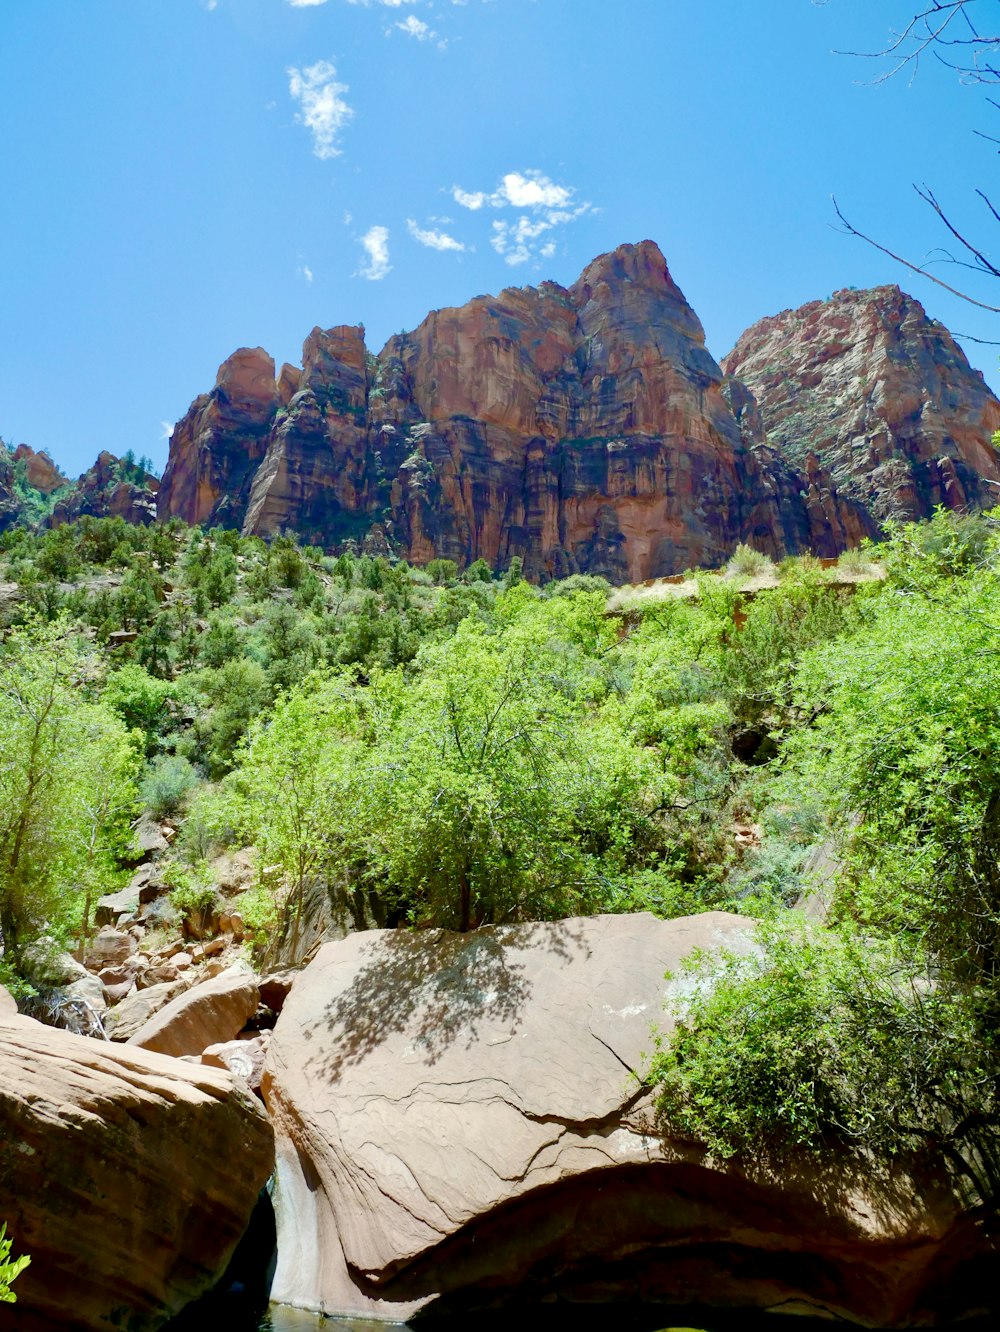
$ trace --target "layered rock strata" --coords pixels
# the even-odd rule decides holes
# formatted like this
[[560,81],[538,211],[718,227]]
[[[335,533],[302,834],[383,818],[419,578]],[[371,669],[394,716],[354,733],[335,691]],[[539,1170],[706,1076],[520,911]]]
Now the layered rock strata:
[[235,526],[265,536],[287,529],[328,548],[390,549],[420,564],[436,556],[506,567],[516,555],[536,578],[588,571],[631,582],[723,561],[739,541],[750,541],[774,556],[809,549],[831,556],[875,529],[864,510],[839,496],[818,461],[808,473],[791,466],[766,447],[745,387],[723,391],[723,374],[705,347],[703,330],[652,241],[598,257],[570,289],[548,282],[432,313],[413,333],[393,337],[377,357],[367,351],[361,326],[312,331],[304,346],[302,371],[286,365],[276,377],[273,360],[261,349],[242,349],[221,366],[213,392],[198,398],[174,431],[158,503],[160,516]]
[[999,498],[1000,460],[990,438],[1000,426],[1000,404],[944,326],[928,317],[922,305],[893,285],[867,290],[847,290],[761,320],[741,335],[734,350],[722,361],[725,371],[752,389],[769,441],[796,465],[805,465],[808,454],[818,459],[840,491],[865,505],[877,518],[925,519],[938,504],[954,510],[993,506]]
[[275,1127],[278,1264],[271,1298],[327,1313],[403,1320],[419,1309],[468,1317],[474,1310],[538,1305],[549,1300],[586,1306],[619,1301],[807,1313],[872,1327],[932,1324],[975,1311],[991,1289],[990,1255],[940,1170],[844,1160],[820,1166],[800,1160],[775,1173],[751,1162],[714,1164],[690,1144],[662,1138],[650,1127],[650,1102],[638,1079],[669,989],[686,981],[664,979],[693,948],[753,948],[745,918],[712,913],[666,922],[644,914],[480,930],[470,935],[368,931],[325,945],[292,989],[272,1036],[262,1088]]
[[273,1145],[270,1125],[252,1094],[227,1073],[141,1050],[121,1048],[47,1027],[29,1018],[0,1014],[0,1211],[19,1252],[31,1254],[31,1264],[18,1279],[10,1326],[21,1332],[49,1332],[56,1327],[106,1332],[127,1327],[134,1332],[152,1331],[217,1281],[246,1227],[259,1191],[272,1169]]

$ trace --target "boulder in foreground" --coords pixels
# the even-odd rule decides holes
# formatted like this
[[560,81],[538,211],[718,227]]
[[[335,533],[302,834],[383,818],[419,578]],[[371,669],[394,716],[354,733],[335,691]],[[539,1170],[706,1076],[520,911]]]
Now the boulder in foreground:
[[17,1302],[5,1323],[19,1332],[49,1332],[55,1328],[94,1332],[153,1330],[216,1282],[246,1227],[259,1191],[270,1173],[274,1150],[270,1126],[256,1099],[227,1073],[55,1030],[25,1017],[0,1018],[0,1211],[18,1253],[30,1254],[32,1262],[16,1283]]
[[722,912],[664,922],[645,913],[482,930],[465,936],[441,932],[367,932],[327,945],[296,982],[274,1031],[262,1085],[276,1133],[278,1266],[271,1298],[327,1313],[403,1320],[418,1310],[463,1316],[556,1300],[579,1306],[626,1302],[812,1314],[869,1327],[932,1325],[976,1312],[988,1280],[990,1255],[942,1171],[846,1160],[792,1162],[775,1172],[756,1162],[713,1164],[695,1144],[664,1139],[650,1128],[650,1103],[638,1079],[668,987],[689,982],[664,979],[693,948],[752,948],[749,921]]

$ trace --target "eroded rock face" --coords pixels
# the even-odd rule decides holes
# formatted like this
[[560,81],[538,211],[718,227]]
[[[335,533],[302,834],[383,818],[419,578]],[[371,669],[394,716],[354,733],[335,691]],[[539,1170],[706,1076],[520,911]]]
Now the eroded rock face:
[[800,467],[811,453],[829,473],[840,492],[866,505],[876,517],[926,518],[938,504],[955,510],[995,504],[998,491],[984,482],[1000,480],[1000,463],[990,437],[1000,426],[1000,404],[943,325],[928,318],[921,304],[893,285],[860,291],[848,290],[759,321],[741,336],[734,350],[723,360],[724,369],[753,390],[771,444]]
[[14,451],[13,458],[15,462],[24,461],[27,480],[32,487],[47,495],[66,484],[67,480],[58,470],[53,461],[45,451],[36,452],[26,444],[21,443]]
[[629,582],[723,561],[738,542],[749,540],[774,556],[812,548],[831,555],[875,530],[867,513],[841,498],[821,466],[808,478],[763,446],[763,433],[752,430],[752,395],[742,386],[723,395],[723,374],[705,347],[703,331],[656,246],[648,241],[598,257],[569,289],[547,282],[432,313],[414,332],[392,338],[377,358],[366,351],[362,327],[315,329],[305,343],[301,373],[285,365],[276,384],[273,363],[261,349],[240,351],[223,366],[215,390],[197,400],[174,432],[159,502],[160,517],[178,515],[190,522],[241,523],[244,532],[268,535],[290,527],[307,540],[335,549],[353,543],[394,550],[419,564],[437,556],[505,568],[516,555],[536,578],[588,571]]
[[777,1178],[761,1169],[713,1166],[689,1144],[661,1140],[649,1127],[649,1102],[633,1072],[642,1068],[652,1022],[662,1020],[666,972],[694,947],[752,948],[745,918],[710,913],[666,923],[647,915],[604,917],[457,934],[370,931],[327,945],[295,983],[273,1034],[262,1086],[276,1131],[279,1259],[272,1297],[323,1312],[403,1320],[417,1308],[456,1313],[557,1299],[584,1304],[631,1300],[754,1310],[801,1308],[871,1326],[904,1325],[975,1307],[978,1292],[962,1261],[975,1255],[974,1229],[941,1179],[845,1163],[818,1175],[806,1164]]
[[251,479],[265,452],[266,442],[278,404],[273,360],[262,348],[238,350],[220,366],[214,390],[197,398],[171,434],[169,456],[158,494],[158,510],[161,517],[177,515],[194,525],[208,521],[239,527],[243,519]]
[[8,1318],[18,1332],[49,1332],[58,1327],[97,1332],[152,1330],[215,1283],[246,1226],[273,1159],[272,1132],[254,1097],[227,1073],[54,1030],[26,1017],[0,1018],[0,1210],[19,1253],[30,1253],[33,1262],[17,1280],[17,1302]]

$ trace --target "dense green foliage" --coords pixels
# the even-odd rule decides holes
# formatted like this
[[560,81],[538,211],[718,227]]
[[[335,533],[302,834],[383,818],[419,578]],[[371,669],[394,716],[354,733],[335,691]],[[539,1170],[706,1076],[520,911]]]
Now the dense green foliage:
[[[996,637],[1000,614],[997,520],[940,515],[930,523],[892,530],[877,555],[887,577],[873,576],[871,552],[848,556],[831,572],[807,557],[775,567],[743,550],[723,576],[698,575],[687,588],[617,594],[611,615],[604,580],[577,576],[538,589],[524,581],[517,563],[503,576],[438,559],[424,571],[372,555],[326,556],[282,536],[269,543],[227,532],[90,520],[35,534],[13,529],[0,536],[0,581],[17,585],[0,607],[0,908],[7,979],[35,967],[36,943],[86,934],[94,893],[115,887],[128,820],[143,810],[177,829],[162,871],[177,911],[209,912],[223,900],[214,858],[244,845],[254,849],[257,877],[238,899],[252,947],[298,928],[306,901],[318,891],[356,924],[476,926],[577,913],[649,909],[667,917],[721,906],[762,919],[753,955],[697,958],[649,1068],[663,1124],[717,1153],[858,1148],[886,1157],[931,1142],[950,1157],[977,1198],[995,1197],[1000,945],[1000,694]],[[825,924],[788,911],[810,887],[809,854],[823,842],[841,865]]]
[[1000,1122],[1000,864],[1000,655],[1000,560],[994,519],[955,519],[942,513],[929,524],[895,531],[884,552],[890,577],[883,593],[866,604],[857,625],[800,655],[791,701],[801,720],[782,736],[782,770],[771,797],[785,807],[817,802],[843,863],[832,906],[831,928],[775,923],[763,932],[761,958],[700,959],[693,994],[675,1006],[676,1033],[662,1042],[651,1066],[662,1118],[723,1153],[799,1144],[818,1149],[850,1142],[886,1154],[915,1149],[929,1140],[946,1152],[976,1198],[994,1202],[1000,1181],[997,1127]]
[[12,1243],[11,1239],[6,1236],[6,1223],[1,1223],[0,1228],[0,1302],[16,1303],[17,1296],[11,1289],[11,1284],[16,1278],[30,1263],[30,1257],[23,1255],[15,1259],[10,1258]]

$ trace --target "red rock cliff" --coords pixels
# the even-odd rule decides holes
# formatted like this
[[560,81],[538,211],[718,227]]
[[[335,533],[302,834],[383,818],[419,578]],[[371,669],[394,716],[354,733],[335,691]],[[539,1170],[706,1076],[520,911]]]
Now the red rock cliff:
[[301,373],[286,365],[275,382],[273,361],[261,350],[238,352],[223,365],[214,391],[197,399],[175,430],[159,499],[159,516],[233,525],[264,535],[292,527],[306,539],[333,548],[380,531],[399,553],[418,563],[442,555],[464,564],[481,557],[497,568],[520,555],[528,572],[541,577],[589,571],[630,582],[724,560],[738,542],[747,540],[776,556],[808,549],[831,555],[876,529],[864,508],[840,497],[818,460],[800,471],[765,446],[752,396],[742,385],[727,384],[704,344],[703,330],[652,241],[599,256],[570,289],[546,282],[432,313],[414,332],[392,338],[377,358],[366,351],[363,328],[315,329],[305,344]]
[[744,332],[723,364],[727,373],[742,380],[756,396],[770,442],[796,464],[815,453],[842,492],[865,504],[877,517],[926,518],[939,503],[953,509],[995,504],[998,493],[984,481],[1000,481],[1000,461],[990,439],[1000,425],[1000,405],[943,325],[928,318],[921,304],[894,285],[861,291],[842,290],[826,301],[816,301],[762,320]]

